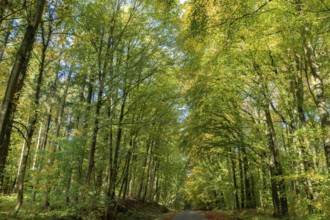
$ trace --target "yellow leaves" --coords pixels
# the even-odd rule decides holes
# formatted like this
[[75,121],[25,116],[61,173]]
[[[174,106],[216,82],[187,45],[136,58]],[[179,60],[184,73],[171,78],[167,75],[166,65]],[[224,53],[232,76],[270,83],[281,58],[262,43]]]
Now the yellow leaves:
[[294,174],[286,175],[273,177],[271,178],[277,181],[285,180],[286,181],[294,181],[292,180],[299,181],[308,179],[310,180],[320,182],[327,180],[327,176],[320,174],[313,173],[309,172],[310,173]]
[[59,35],[58,40],[59,38],[58,43],[61,47],[62,46],[67,42],[67,37],[66,39],[65,35]]
[[4,92],[5,94],[6,83],[8,79],[9,74],[7,74],[9,71],[9,67],[5,65],[0,65],[0,89],[1,87],[0,92],[0,96],[2,99]]
[[155,6],[156,10],[158,10],[162,12],[166,12],[165,13],[170,11],[177,3],[176,4],[176,0],[156,0],[155,2]]

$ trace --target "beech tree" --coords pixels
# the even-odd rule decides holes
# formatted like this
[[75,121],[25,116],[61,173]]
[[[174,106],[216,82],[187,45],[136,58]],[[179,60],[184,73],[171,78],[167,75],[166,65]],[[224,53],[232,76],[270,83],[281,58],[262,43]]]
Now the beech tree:
[[[41,209],[48,219],[60,212],[84,218],[117,219],[135,207],[154,207],[157,203],[175,209],[190,208],[206,210],[232,210],[238,213],[246,209],[270,212],[277,218],[311,216],[327,218],[329,195],[329,87],[329,5],[328,1],[280,0],[276,1],[228,0],[217,1],[197,0],[184,1],[174,0],[143,1],[137,0],[87,0],[83,1],[63,0],[38,0],[10,1],[0,0],[0,92],[1,96],[0,129],[0,209],[13,211],[17,218],[30,217]],[[6,210],[0,217],[8,218]],[[12,196],[18,197],[15,205]]]
[[12,131],[13,115],[15,113],[17,104],[19,97],[26,75],[28,65],[31,53],[35,39],[35,35],[42,17],[43,12],[46,2],[45,0],[41,0],[36,2],[35,7],[32,12],[34,14],[28,21],[27,27],[19,49],[17,52],[15,61],[13,66],[11,72],[7,85],[5,94],[1,104],[0,117],[0,181],[2,184],[3,180],[4,170],[8,153],[9,148],[10,136]]

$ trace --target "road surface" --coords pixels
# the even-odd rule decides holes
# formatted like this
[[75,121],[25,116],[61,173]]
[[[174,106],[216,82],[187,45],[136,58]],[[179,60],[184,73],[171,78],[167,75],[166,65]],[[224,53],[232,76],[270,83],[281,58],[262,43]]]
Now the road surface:
[[201,212],[195,211],[185,211],[181,212],[175,216],[172,220],[207,220],[203,215]]

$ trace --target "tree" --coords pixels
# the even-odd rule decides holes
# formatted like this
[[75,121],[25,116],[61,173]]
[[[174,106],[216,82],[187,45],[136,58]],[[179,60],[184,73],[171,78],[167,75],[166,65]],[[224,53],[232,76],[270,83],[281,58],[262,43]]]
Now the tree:
[[0,112],[0,176],[0,181],[2,184],[3,180],[4,170],[8,153],[9,147],[10,137],[12,128],[13,120],[13,116],[15,112],[20,93],[25,79],[29,61],[35,38],[35,35],[42,17],[43,11],[47,0],[38,0],[35,6],[34,12],[34,16],[29,19],[25,34],[18,51],[16,57],[8,82],[4,98],[3,99]]

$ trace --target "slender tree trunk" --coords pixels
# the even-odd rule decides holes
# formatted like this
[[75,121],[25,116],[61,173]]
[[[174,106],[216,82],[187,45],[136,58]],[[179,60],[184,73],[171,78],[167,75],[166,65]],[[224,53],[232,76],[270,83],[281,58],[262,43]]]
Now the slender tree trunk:
[[130,142],[130,147],[127,153],[125,165],[125,169],[123,181],[123,190],[122,199],[125,200],[126,198],[127,191],[129,178],[130,172],[131,163],[132,155],[134,148],[134,141],[132,136]]
[[268,147],[271,155],[270,159],[270,163],[271,185],[272,198],[274,210],[273,216],[278,217],[288,217],[288,204],[286,194],[286,190],[284,181],[281,177],[283,174],[283,170],[280,161],[279,147],[276,135],[276,132],[270,110],[271,104],[271,100],[269,100],[269,91],[268,86],[266,80],[263,75],[259,71],[259,65],[254,62],[254,68],[256,72],[259,77],[260,82],[262,86],[261,90],[264,100],[263,108],[266,120],[267,137]]
[[324,84],[323,79],[323,75],[320,70],[319,63],[318,65],[316,53],[312,46],[310,38],[310,33],[309,27],[305,26],[302,34],[304,38],[304,44],[307,61],[309,67],[313,78],[314,84],[314,91],[316,104],[320,118],[320,122],[322,131],[324,149],[328,171],[330,174],[330,115],[328,110],[329,108],[327,105],[326,100]]
[[[37,160],[40,149],[41,136],[42,130],[43,125],[41,123],[40,126],[38,136],[36,147],[36,148],[33,160],[32,169],[31,169],[34,174],[37,170]],[[37,182],[35,176],[32,181],[34,185],[33,184],[32,195],[32,201],[35,202],[36,198],[36,186],[35,188],[36,182]]]
[[[113,163],[113,172],[111,176],[111,180],[112,184],[111,183],[112,188],[111,191],[114,199],[115,193],[116,181],[117,181],[119,166],[120,166],[119,159],[119,152],[121,144],[122,135],[123,129],[123,125],[122,125],[124,117],[125,106],[126,102],[126,95],[124,95],[124,98],[121,106],[118,124],[118,127],[115,145]],[[115,212],[114,214],[113,218],[115,216]]]
[[137,196],[140,201],[141,199],[141,195],[143,190],[144,180],[144,179],[146,175],[146,170],[148,159],[149,150],[151,145],[151,141],[152,142],[151,140],[148,144],[147,142],[145,156],[143,166],[143,171],[141,175],[140,185],[139,188],[138,192],[138,196]]
[[244,144],[244,142],[242,148],[241,146],[242,152],[243,165],[244,175],[244,179],[245,197],[245,208],[256,208],[254,207],[253,206],[252,195],[252,191],[249,177],[248,172],[249,174],[249,165],[248,160],[246,154],[246,150]]
[[[122,181],[120,189],[118,194],[118,198],[122,197],[122,200],[125,201],[127,187],[129,172],[130,166],[130,162],[132,154],[132,145],[130,145],[130,149],[128,151],[126,158],[125,163],[122,174]],[[114,209],[113,214],[115,217],[116,215],[119,203],[117,202]]]
[[274,217],[288,217],[288,210],[287,199],[285,193],[286,193],[284,181],[283,179],[279,179],[283,174],[282,166],[279,160],[279,151],[276,138],[275,131],[272,119],[269,108],[265,107],[265,113],[267,126],[268,138],[268,143],[271,154],[270,170],[271,174],[271,182],[272,194],[274,210]]
[[[51,102],[51,105],[48,110],[47,120],[46,121],[44,134],[43,139],[41,146],[41,150],[42,150],[44,154],[46,151],[46,147],[48,142],[49,132],[51,125],[52,119],[53,105]],[[55,77],[53,85],[51,87],[51,92],[49,97],[50,99],[54,98],[56,90],[57,90],[57,85],[60,71],[58,70],[55,75]],[[43,157],[40,157],[40,160],[37,165],[37,170],[42,170],[45,162]],[[49,207],[49,203],[47,203],[48,199],[46,199],[45,202],[45,207]],[[37,196],[36,195],[36,190],[34,190],[33,193],[33,197]],[[48,196],[46,191],[46,197]],[[58,65],[60,65],[59,63]],[[60,64],[60,61],[59,62]]]
[[155,185],[155,196],[156,200],[155,198],[156,203],[159,203],[160,195],[159,179],[160,178],[159,175],[160,161],[158,158],[157,162],[157,166],[156,164],[157,168],[156,182]]
[[2,23],[4,19],[5,15],[6,8],[8,7],[8,0],[0,0],[0,28],[1,28]]
[[239,163],[240,179],[240,193],[241,197],[240,204],[240,208],[243,209],[245,208],[245,197],[246,193],[245,195],[244,180],[244,172],[242,162],[242,157],[240,153],[239,156]]
[[151,154],[152,160],[150,171],[150,178],[149,189],[149,193],[147,195],[147,201],[152,201],[153,199],[154,187],[156,172],[156,160],[157,160],[155,155],[154,155],[155,153],[154,152],[152,156]]
[[[110,176],[108,188],[107,192],[108,196],[108,202],[106,214],[106,219],[115,219],[116,204],[113,205],[115,205],[113,210],[111,210],[110,204],[114,202],[116,185],[118,175],[119,165],[119,151],[121,146],[121,142],[123,129],[123,121],[124,117],[127,94],[126,95],[124,90],[123,100],[121,104],[119,117],[117,126],[118,126],[116,139],[114,148],[113,150],[112,141],[112,130],[111,128],[110,131]],[[112,124],[111,123],[111,127],[112,129]]]
[[151,168],[151,166],[153,159],[152,157],[154,149],[154,142],[152,142],[152,145],[150,147],[150,152],[148,156],[146,156],[150,158],[148,158],[148,162],[146,176],[146,181],[144,189],[144,192],[142,197],[142,201],[144,202],[146,201],[146,197],[149,183],[151,180],[150,172]]
[[95,155],[97,139],[99,128],[99,124],[100,118],[99,120],[100,115],[100,111],[102,106],[103,98],[102,99],[103,91],[103,82],[101,81],[99,82],[100,86],[99,89],[97,102],[95,112],[94,128],[93,131],[91,144],[89,154],[89,158],[88,167],[86,175],[85,182],[86,187],[88,187],[89,186],[93,168],[94,168],[95,159]]
[[70,191],[72,179],[73,168],[71,167],[70,166],[69,173],[69,177],[68,175],[65,191],[66,197],[65,201],[68,205],[70,202]]
[[18,201],[15,209],[15,213],[17,213],[20,209],[23,202],[24,188],[24,182],[27,164],[27,162],[29,158],[30,147],[32,143],[32,140],[38,118],[38,111],[40,99],[41,88],[42,84],[45,65],[46,55],[46,51],[48,47],[50,40],[51,36],[51,32],[48,33],[47,38],[45,40],[44,29],[42,25],[42,32],[43,46],[41,54],[39,69],[39,74],[36,83],[35,95],[33,101],[33,105],[32,103],[31,109],[34,109],[34,112],[29,121],[28,131],[26,143],[25,147],[23,149],[22,159],[18,177],[17,180],[18,197]]
[[238,193],[238,188],[237,183],[235,162],[233,158],[230,158],[231,162],[232,170],[232,176],[234,187],[235,203],[235,209],[237,210],[241,209],[240,208]]
[[[91,78],[86,78],[88,82],[86,82],[87,90],[87,96],[85,99],[84,95],[84,91],[81,94],[80,98],[81,102],[85,102],[86,106],[87,106],[85,112],[82,122],[83,126],[82,131],[83,129],[83,133],[82,138],[84,138],[84,142],[82,143],[86,144],[87,142],[87,137],[86,139],[88,127],[88,112],[90,111],[92,99],[94,91],[94,81],[95,81],[93,76],[89,77]],[[84,185],[83,168],[84,161],[85,155],[85,151],[83,151],[81,156],[80,154],[78,158],[77,171],[77,177],[76,181],[80,187],[81,186]],[[77,193],[75,197],[75,201],[78,202],[79,200],[79,193]],[[85,195],[85,189],[83,189],[82,192],[82,200],[84,200]],[[81,89],[85,90],[85,86]],[[80,116],[78,116],[79,118],[80,120]]]
[[[110,108],[108,114],[110,120],[109,131],[109,167],[108,180],[107,197],[106,210],[105,219],[110,219],[112,215],[112,210],[110,206],[114,203],[114,198],[115,196],[113,191],[112,193],[113,186],[111,185],[115,184],[112,179],[112,177],[114,170],[113,156],[114,152],[113,139],[113,128],[112,115],[112,111],[111,113],[112,108],[111,107]],[[110,105],[111,106],[112,102],[110,100]]]
[[17,53],[16,57],[9,79],[6,90],[5,95],[3,99],[0,111],[0,181],[4,174],[4,170],[8,153],[11,131],[13,120],[13,116],[16,110],[17,105],[19,98],[20,93],[23,86],[27,71],[27,69],[36,34],[43,12],[47,0],[38,0],[36,5],[34,17],[28,25],[23,39],[19,49]]
[[[5,34],[4,38],[3,43],[0,50],[0,64],[3,61],[6,47],[7,47],[7,45],[9,42],[9,38],[11,33],[11,29],[13,24],[11,23],[10,23],[7,28],[8,29],[5,33]],[[1,8],[1,3],[0,6]]]
[[[67,83],[63,94],[61,103],[56,122],[56,130],[55,137],[56,139],[60,137],[61,126],[62,124],[65,107],[67,95],[68,95],[68,90],[70,86],[70,83],[73,71],[73,69],[72,67],[69,71],[67,79]],[[54,157],[55,152],[60,148],[58,143],[53,143],[51,147],[52,148],[51,151],[50,160],[48,164],[48,168],[51,169],[54,163],[55,158]],[[47,180],[45,196],[45,207],[46,207],[50,206],[50,202],[49,199],[50,199],[49,195],[51,191],[51,189],[50,185]]]
[[97,101],[96,106],[95,112],[94,127],[93,131],[91,144],[89,154],[89,160],[88,167],[85,180],[85,186],[87,187],[89,186],[93,168],[94,168],[96,147],[98,131],[99,131],[100,111],[103,104],[103,100],[102,95],[103,97],[104,84],[105,76],[108,71],[108,66],[110,62],[110,68],[112,68],[113,56],[112,46],[113,46],[112,32],[114,31],[110,27],[110,31],[105,50],[105,59],[102,66],[102,59],[103,43],[103,39],[101,39],[99,47],[98,56],[98,84],[99,84]]
[[[295,54],[296,66],[296,71],[294,71],[295,75],[293,80],[293,87],[294,95],[296,103],[296,111],[298,116],[296,122],[297,120],[297,129],[303,131],[307,131],[306,124],[306,118],[304,108],[304,100],[303,77],[303,70],[302,63],[299,58],[297,54]],[[297,141],[302,157],[302,161],[303,171],[309,175],[314,173],[314,164],[313,157],[310,152],[310,147],[309,142],[305,136],[300,135]],[[306,177],[305,179],[304,188],[306,195],[309,201],[308,208],[310,215],[314,212],[313,204],[314,202],[314,197],[313,186],[312,182],[310,178]]]
[[[73,68],[75,67],[71,67],[68,73],[68,75],[66,81],[66,85],[63,93],[61,102],[60,107],[60,108],[56,122],[56,130],[55,134],[56,138],[58,138],[60,137],[61,129],[63,123],[63,119],[66,102],[67,97],[68,95],[68,91],[70,87],[72,75],[73,73]],[[60,148],[58,144],[55,145],[57,145],[56,148],[58,149]]]

